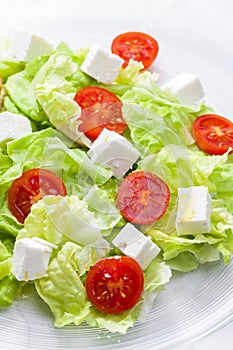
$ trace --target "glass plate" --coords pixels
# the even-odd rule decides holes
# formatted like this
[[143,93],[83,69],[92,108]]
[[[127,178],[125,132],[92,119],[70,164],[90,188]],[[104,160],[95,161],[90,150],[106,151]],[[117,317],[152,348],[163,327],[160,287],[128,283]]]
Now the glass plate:
[[[217,112],[230,118],[232,117],[232,85],[233,67],[232,63],[233,47],[229,45],[229,37],[232,37],[232,24],[222,14],[218,14],[218,1],[212,1],[213,8],[207,8],[207,1],[176,0],[150,1],[119,1],[112,3],[102,0],[77,1],[43,0],[36,2],[28,0],[8,0],[1,15],[1,23],[0,36],[11,37],[18,28],[30,29],[39,33],[54,42],[65,41],[74,49],[94,44],[109,49],[112,38],[118,34],[130,30],[146,31],[156,37],[160,44],[159,56],[152,68],[160,74],[160,84],[181,71],[194,73],[199,76],[206,92],[209,103],[214,106]],[[15,300],[11,307],[0,311],[0,349],[8,350],[62,349],[66,350],[83,349],[95,350],[102,349],[155,349],[171,349],[190,344],[195,340],[223,326],[233,318],[233,263],[226,266],[221,262],[203,265],[197,270],[187,274],[174,273],[173,279],[157,297],[152,310],[144,323],[137,323],[126,335],[112,334],[106,331],[88,327],[84,324],[78,327],[70,326],[60,329],[54,328],[52,317],[48,308],[36,295],[26,298]],[[227,2],[223,0],[221,6]]]

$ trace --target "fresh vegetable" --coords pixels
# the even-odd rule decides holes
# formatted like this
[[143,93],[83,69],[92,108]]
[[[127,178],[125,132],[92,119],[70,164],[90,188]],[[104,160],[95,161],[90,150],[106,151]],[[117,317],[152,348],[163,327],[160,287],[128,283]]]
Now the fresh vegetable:
[[144,286],[144,280],[143,271],[137,261],[132,258],[125,256],[116,256],[114,257],[106,258],[98,261],[94,266],[92,266],[87,275],[85,283],[88,297],[92,304],[99,310],[104,313],[114,314],[125,311],[135,306],[142,294]]
[[214,114],[207,114],[199,117],[194,121],[193,126],[193,136],[199,147],[204,151],[211,154],[217,154],[221,155],[228,151],[229,147],[233,148],[233,123],[229,120],[221,116]]
[[118,206],[123,216],[129,221],[135,224],[150,224],[160,219],[166,211],[168,207],[170,195],[169,189],[165,182],[159,177],[153,173],[142,171],[137,171],[128,175],[122,182],[119,188],[117,199]]
[[127,32],[117,36],[113,41],[111,47],[112,52],[116,54],[121,57],[125,61],[123,67],[127,66],[130,59],[132,59],[142,63],[146,70],[154,61],[157,56],[159,48],[158,43],[154,38],[149,35],[145,33],[139,32]]
[[80,124],[79,129],[81,131],[88,137],[93,140],[95,140],[104,128],[114,131],[120,134],[122,134],[126,127],[126,124],[122,116],[122,103],[120,99],[115,95],[109,91],[103,88],[94,86],[90,86],[83,88],[76,93],[74,100],[78,103],[82,110],[81,117],[80,119],[82,123]]
[[48,170],[44,169],[40,169],[30,169],[25,172],[18,178],[14,180],[9,190],[8,194],[8,198],[9,208],[12,214],[17,218],[20,223],[24,223],[24,221],[30,212],[32,205],[42,198],[47,195],[59,195],[66,196],[66,189],[64,184],[60,178],[54,173]]
[[[43,55],[27,63],[0,59],[0,75],[2,79],[0,109],[23,115],[29,119],[33,130],[32,134],[3,143],[0,153],[0,305],[10,305],[17,293],[19,297],[21,283],[12,275],[11,264],[15,241],[24,238],[41,238],[57,246],[51,254],[46,276],[33,281],[38,294],[47,304],[54,316],[54,326],[60,327],[73,323],[78,325],[85,321],[90,326],[108,329],[112,332],[124,333],[138,321],[145,319],[155,297],[170,279],[174,270],[185,272],[195,269],[201,264],[222,259],[228,264],[232,256],[233,248],[233,183],[232,179],[233,165],[231,151],[227,144],[223,154],[215,155],[203,152],[196,141],[193,129],[201,116],[215,113],[203,101],[190,105],[182,105],[176,97],[170,98],[155,82],[159,76],[144,69],[153,62],[159,47],[149,40],[149,52],[147,48],[147,35],[136,33],[126,50],[126,61],[113,84],[103,84],[83,72],[81,68],[87,56],[88,48],[73,51],[63,42],[49,54]],[[176,210],[179,187],[206,186],[211,197],[210,229],[208,233],[186,234],[179,235],[176,230]],[[124,178],[119,179],[113,176],[113,171],[106,167],[104,161],[97,164],[89,156],[88,150],[99,134],[104,127],[122,134],[140,154],[133,168],[129,168]],[[139,240],[128,245],[129,249],[137,244],[140,248],[134,250],[135,257],[146,255],[150,240],[157,245],[159,254],[154,257],[143,271],[132,258],[124,256],[120,248],[112,243],[128,222],[132,221],[143,236],[144,247]],[[120,166],[118,148],[108,149],[108,143],[103,142],[103,147],[116,168]],[[34,178],[34,171],[51,175],[45,177],[49,191],[41,193],[38,172]],[[122,283],[122,273],[132,271],[134,276],[129,285]],[[122,163],[128,155],[126,151],[121,158]],[[35,187],[30,183],[30,178],[35,179]],[[132,56],[131,47],[136,56]]]

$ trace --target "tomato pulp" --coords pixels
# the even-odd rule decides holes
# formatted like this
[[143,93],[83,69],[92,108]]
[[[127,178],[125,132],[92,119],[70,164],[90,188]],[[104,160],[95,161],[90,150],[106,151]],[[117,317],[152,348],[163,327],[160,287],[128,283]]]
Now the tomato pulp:
[[125,311],[133,307],[139,300],[142,294],[144,286],[144,277],[142,269],[135,259],[127,256],[114,256],[116,257],[105,258],[97,262],[89,271],[86,278],[85,285],[88,297],[91,302],[97,309],[103,313],[108,313],[113,314]]
[[170,198],[170,192],[168,187],[162,179],[153,173],[142,171],[137,171],[128,175],[121,183],[118,192],[117,201],[119,209],[124,217],[129,221],[135,224],[149,224],[155,222],[163,216],[167,210]]
[[18,178],[14,180],[9,190],[8,195],[8,205],[11,212],[17,219],[21,223],[23,223],[30,212],[32,205],[42,198],[47,195],[57,195],[66,196],[66,189],[64,184],[60,178],[56,174],[51,171],[44,169],[35,168],[26,171]]
[[124,61],[123,67],[127,66],[130,59],[132,59],[143,63],[144,69],[146,69],[153,63],[157,56],[159,48],[158,42],[154,38],[149,35],[145,33],[139,32],[127,32],[117,36],[113,41],[111,47],[112,53],[113,53],[121,57]]
[[109,91],[103,88],[95,86],[89,86],[81,89],[75,94],[74,100],[78,103],[82,110],[81,115],[81,123],[79,127],[79,131],[81,131],[88,137],[93,140],[97,138],[103,129],[106,128],[117,133],[122,134],[126,127],[126,123],[123,118],[122,113],[122,103],[120,99],[115,95]]
[[204,151],[211,154],[219,155],[223,154],[228,151],[229,147],[233,148],[233,123],[229,120],[221,116],[214,114],[206,114],[199,117],[194,121],[193,126],[192,133],[193,131],[193,136],[198,146]]

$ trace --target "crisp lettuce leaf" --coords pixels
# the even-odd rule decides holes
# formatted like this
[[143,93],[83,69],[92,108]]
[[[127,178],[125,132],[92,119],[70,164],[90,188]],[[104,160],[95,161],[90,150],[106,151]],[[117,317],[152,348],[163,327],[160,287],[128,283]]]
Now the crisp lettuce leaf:
[[[120,72],[119,77],[123,74],[122,78],[117,78],[122,82],[129,83],[131,80],[132,86],[127,85],[127,89],[121,97],[124,103],[123,112],[124,117],[131,131],[131,137],[140,150],[145,152],[143,146],[147,148],[148,153],[152,153],[156,152],[168,143],[189,145],[195,143],[192,134],[192,124],[197,116],[212,111],[211,109],[204,104],[199,104],[190,106],[182,105],[176,102],[169,100],[154,82],[151,72],[136,73],[134,68],[129,66],[129,72],[132,73],[127,80],[127,74]],[[167,140],[165,136],[167,133]],[[135,120],[133,117],[135,114]]]
[[10,253],[3,243],[0,240],[0,280],[1,280],[5,277],[9,275],[10,275],[11,269],[11,255]]
[[160,150],[166,145],[171,144],[183,146],[183,143],[177,132],[172,129],[166,122],[166,120],[148,109],[146,109],[136,104],[128,104],[123,104],[123,115],[131,132],[131,137],[134,143],[142,155],[154,154]]
[[35,132],[22,138],[11,141],[7,143],[7,154],[2,156],[2,165],[4,170],[1,175],[0,182],[0,192],[1,190],[0,205],[1,210],[0,219],[0,227],[4,228],[4,232],[6,231],[16,236],[21,226],[8,210],[7,192],[13,181],[20,176],[26,170],[39,167],[48,169],[52,171],[62,178],[66,186],[68,194],[83,198],[94,184],[104,184],[112,175],[111,171],[93,164],[82,149],[69,149],[57,136],[59,135],[52,127],[38,132]]
[[46,95],[45,99],[46,101],[43,105],[44,110],[53,126],[75,142],[82,145],[90,147],[91,143],[90,139],[85,136],[84,133],[79,131],[78,128],[81,122],[79,118],[81,113],[81,109],[79,106],[69,95],[60,93],[56,91],[52,93],[51,97],[48,101]]
[[[3,233],[0,228],[0,306],[9,306],[12,302],[15,296],[19,289],[20,285],[18,281],[14,277],[11,273],[12,261],[12,256],[14,244],[14,237],[10,236],[6,233]],[[4,229],[4,232],[7,232],[7,229]]]
[[216,193],[217,193],[217,197],[220,198],[224,199],[224,202],[228,210],[232,213],[233,213],[233,181],[232,177],[233,169],[233,163],[228,163],[230,164],[219,164],[213,171],[209,177],[209,180],[214,184]]
[[[228,155],[227,153],[221,156],[207,156],[202,152],[175,145],[168,145],[156,154],[147,156],[139,162],[139,168],[145,170],[155,173],[161,177],[168,185],[171,192],[171,196],[168,210],[164,216],[153,225],[142,227],[143,232],[150,235],[162,250],[164,260],[174,269],[186,272],[195,268],[200,264],[210,261],[219,260],[222,252],[225,263],[229,262],[233,250],[232,241],[233,217],[229,211],[223,199],[216,199],[216,187],[221,193],[221,189],[227,186],[223,183],[221,188],[221,181],[215,183],[215,172],[218,173],[227,166]],[[175,222],[177,207],[177,192],[179,187],[189,187],[191,186],[207,186],[212,196],[211,215],[211,229],[209,233],[192,236],[179,236],[176,231]]]
[[[13,168],[17,166],[17,170],[13,171],[11,167],[8,171],[4,173],[4,179],[0,179],[0,185],[7,180],[11,181],[12,177],[11,173],[13,173],[14,178],[20,176],[22,172],[28,169],[39,167],[46,168],[60,175],[63,174],[63,179],[69,191],[70,192],[78,194],[83,192],[85,188],[88,188],[88,182],[93,183],[102,184],[112,177],[112,172],[102,167],[94,165],[83,150],[79,149],[70,149],[62,142],[59,134],[53,128],[48,128],[16,140],[11,141],[7,145],[7,154],[13,161]],[[18,174],[14,173],[18,170]]]
[[45,54],[47,55],[42,55],[38,57],[27,63],[26,62],[24,73],[25,78],[31,83],[37,73],[44,65],[48,60],[50,56],[51,55]]
[[132,310],[128,311],[122,312],[118,314],[110,315],[112,314],[104,314],[99,311],[95,308],[94,307],[90,309],[90,312],[85,319],[88,324],[93,327],[104,328],[108,330],[113,333],[117,333],[126,334],[127,330],[132,327],[133,327],[136,322],[137,321],[140,314],[140,304],[137,304]]
[[19,281],[17,281],[13,275],[8,275],[10,276],[7,276],[1,280],[0,281],[0,306],[7,306],[11,305],[15,297],[18,293],[20,289],[20,285]]
[[58,253],[56,257],[53,258],[48,267],[47,276],[40,279],[35,282],[37,292],[40,296],[49,306],[54,316],[54,322],[56,327],[61,327],[67,324],[73,323],[77,325],[83,322],[89,313],[89,311],[91,304],[88,300],[85,288],[79,276],[79,268],[77,259],[76,259],[78,250],[79,251],[83,249],[81,247],[71,242],[67,242]]
[[79,132],[78,127],[80,123],[79,118],[81,110],[77,103],[68,95],[77,91],[77,86],[75,86],[74,81],[70,82],[72,76],[74,80],[74,74],[79,70],[77,64],[73,62],[71,57],[57,53],[54,53],[35,75],[32,81],[32,87],[36,97],[51,123],[62,132],[76,142],[90,147],[91,143],[89,139],[81,132]]
[[83,247],[72,242],[66,242],[56,256],[53,257],[49,264],[47,275],[35,282],[36,289],[41,298],[48,304],[54,316],[55,326],[60,327],[72,323],[78,325],[84,321],[89,315],[91,306],[92,306],[87,297],[86,291],[83,283],[81,277],[94,264],[100,259],[106,256],[109,253],[103,241],[91,247]]
[[11,167],[13,163],[11,158],[7,155],[2,153],[0,153],[0,174],[4,173],[7,170]]
[[87,323],[91,326],[108,329],[109,331],[114,332],[125,334],[129,328],[134,326],[135,322],[139,319],[143,321],[146,317],[152,306],[151,302],[148,309],[148,300],[152,295],[152,300],[153,302],[156,293],[163,289],[164,285],[170,281],[171,275],[171,270],[168,265],[164,262],[162,262],[160,258],[155,258],[147,268],[144,273],[144,293],[140,301],[131,309],[126,311],[119,314],[112,315],[108,314],[104,314],[92,307],[86,319]]
[[60,327],[70,323],[80,324],[82,321],[86,321],[90,326],[108,329],[112,332],[126,333],[127,329],[135,324],[142,311],[145,317],[145,311],[142,306],[147,301],[149,293],[157,293],[171,279],[171,271],[168,265],[160,259],[154,259],[145,271],[145,290],[142,298],[134,308],[116,315],[104,314],[95,309],[88,300],[81,277],[96,262],[100,259],[108,255],[109,250],[101,249],[102,243],[95,246],[83,247],[77,244],[70,242],[66,242],[61,248],[57,255],[54,255],[49,265],[47,276],[40,279],[35,282],[37,292],[41,297],[49,306],[54,316],[55,326]]
[[[4,210],[4,206],[0,215],[0,232],[9,234],[13,237],[17,237],[19,230],[24,226],[18,222],[9,212],[8,214],[7,210]],[[3,212],[5,211],[7,212],[5,213]]]
[[215,171],[213,170],[223,166],[227,161],[228,157],[227,153],[220,156],[209,156],[198,150],[193,151],[186,147],[172,144],[165,146],[158,154],[151,154],[140,161],[139,161],[138,165],[140,169],[153,172],[160,176],[168,185],[171,192],[177,193],[177,189],[180,187],[201,186],[207,186],[211,192],[216,192],[216,187],[210,175]]
[[5,110],[12,113],[19,114],[23,114],[17,107],[13,101],[9,96],[5,96],[4,99],[4,110]]
[[116,226],[121,219],[121,215],[115,206],[111,203],[106,191],[102,190],[95,185],[90,190],[85,197],[85,200],[88,205],[89,209],[94,213],[95,218],[98,223],[102,233],[104,235],[111,233],[113,227]]
[[145,272],[144,280],[145,286],[145,290],[146,294],[152,293],[156,293],[161,290],[160,289],[164,287],[165,284],[169,282],[169,281],[172,276],[171,270],[167,264],[165,263],[167,262],[162,261],[161,257],[158,257],[152,260],[152,261],[146,269]]
[[158,80],[158,73],[152,73],[148,71],[142,71],[143,67],[143,63],[130,59],[128,64],[126,68],[120,70],[119,74],[114,84],[107,87],[111,90],[111,91],[124,98],[124,94],[131,90],[134,87],[143,87],[148,90],[159,96],[161,92],[157,85],[155,83],[156,80]]
[[0,76],[3,80],[4,83],[6,81],[8,77],[23,70],[25,66],[25,63],[21,62],[18,61],[12,58],[6,58],[2,57],[4,58],[0,58]]
[[73,90],[71,84],[65,79],[75,73],[77,69],[77,64],[73,63],[70,57],[56,53],[55,53],[50,56],[48,60],[35,75],[32,81],[32,87],[38,99],[42,106],[45,102],[44,96],[49,94],[54,91],[66,92],[70,92]]
[[[121,70],[114,84],[105,87],[120,97],[124,104],[123,115],[128,125],[125,135],[141,153],[141,160],[138,164],[139,169],[151,171],[163,178],[170,188],[171,196],[167,212],[159,221],[152,225],[144,225],[140,228],[146,235],[150,235],[155,243],[161,248],[161,253],[151,263],[145,271],[145,286],[144,293],[139,303],[132,309],[117,315],[105,315],[94,308],[88,301],[84,285],[85,274],[95,262],[110,253],[110,246],[101,236],[106,235],[109,241],[114,227],[126,224],[116,208],[116,196],[120,180],[112,178],[112,171],[93,165],[83,149],[77,148],[77,143],[90,148],[91,141],[78,131],[80,108],[73,98],[75,92],[84,86],[101,85],[79,69],[89,49],[73,51],[64,43],[60,43],[52,54],[39,57],[28,63],[24,63],[13,60],[0,59],[0,74],[5,85],[3,106],[6,110],[25,115],[30,119],[34,130],[33,134],[7,143],[6,148],[0,155],[0,190],[1,194],[0,203],[1,212],[0,219],[0,305],[10,305],[21,284],[10,274],[12,249],[15,239],[26,237],[39,237],[58,245],[58,249],[52,253],[47,275],[35,282],[37,292],[48,305],[54,315],[55,324],[58,328],[71,323],[79,324],[85,321],[91,326],[108,329],[112,332],[126,333],[127,329],[133,326],[138,319],[143,320],[152,306],[155,296],[171,278],[171,269],[186,272],[197,268],[199,264],[219,260],[222,254],[225,264],[230,261],[233,250],[233,239],[232,234],[233,224],[232,161],[227,153],[221,156],[209,156],[198,149],[192,137],[192,124],[197,116],[212,111],[204,104],[185,106],[169,98],[155,83],[158,76],[142,69],[141,63],[131,60],[126,68]],[[53,171],[62,178],[66,185],[68,197],[47,196],[32,206],[31,212],[23,225],[19,224],[9,211],[7,200],[7,192],[13,180],[21,175],[23,171],[37,167],[42,167]],[[210,233],[179,236],[176,231],[175,222],[177,206],[177,191],[179,187],[207,185],[212,197],[211,220]],[[54,130],[51,125],[59,131]]]
[[47,119],[47,117],[41,109],[40,105],[39,105],[30,83],[25,77],[24,71],[13,75],[8,78],[5,85],[8,93],[11,99],[19,110],[32,119],[38,121],[43,121]]
[[61,243],[64,239],[73,241],[79,244],[86,245],[90,245],[101,239],[100,229],[94,215],[89,211],[86,203],[75,196],[66,197],[58,196],[54,196],[46,196],[32,206],[31,211],[25,221],[24,228],[19,232],[18,239],[25,237],[38,237],[47,240],[52,243],[57,244]]

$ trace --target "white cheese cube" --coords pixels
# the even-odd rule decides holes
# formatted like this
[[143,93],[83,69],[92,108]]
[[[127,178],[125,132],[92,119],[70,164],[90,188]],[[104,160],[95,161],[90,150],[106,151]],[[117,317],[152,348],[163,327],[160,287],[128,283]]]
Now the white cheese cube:
[[15,37],[12,41],[8,54],[9,55],[20,61],[23,61],[28,62],[41,55],[49,53],[54,49],[52,44],[40,36],[36,34],[29,31],[21,30],[16,33]]
[[121,67],[124,61],[118,56],[114,54],[109,53],[98,47],[93,47],[88,53],[81,67],[82,71],[98,81],[104,84],[110,84],[114,82],[118,75]]
[[19,138],[27,135],[33,132],[32,131],[31,125],[29,119],[21,115],[5,111],[5,112],[0,113],[0,142],[7,140]]
[[152,242],[151,237],[146,236],[131,224],[129,222],[119,233],[112,242],[117,248],[121,250],[122,253],[131,257],[135,259],[139,264],[143,270],[147,268],[151,261],[157,256],[160,251],[160,249],[157,245]]
[[14,248],[12,262],[12,274],[20,281],[25,281],[34,280],[45,276],[47,271],[49,262],[50,256],[52,252],[52,248],[57,248],[57,246],[49,242],[39,238],[23,238],[16,241]]
[[200,81],[196,75],[187,73],[182,73],[177,76],[163,85],[162,84],[161,89],[169,95],[171,96],[175,96],[181,104],[190,105],[191,105],[201,100],[204,96],[204,94],[202,86],[200,82]]
[[122,178],[125,174],[133,165],[139,157],[140,153],[135,149],[129,141],[119,134],[113,131],[104,128],[98,137],[94,142],[88,152],[88,156],[90,157],[92,162],[98,164],[102,165],[106,167],[110,167],[112,171],[114,176],[118,178]]
[[193,234],[206,233],[210,232],[210,220],[211,202],[211,198],[208,191],[208,188],[203,186],[194,186],[196,187],[182,188],[178,188],[178,206],[176,220],[176,227],[178,234]]

